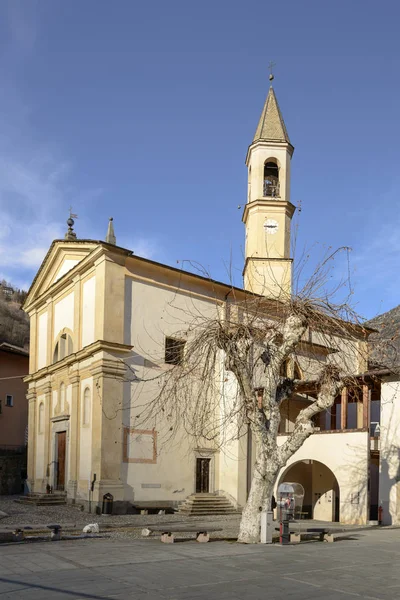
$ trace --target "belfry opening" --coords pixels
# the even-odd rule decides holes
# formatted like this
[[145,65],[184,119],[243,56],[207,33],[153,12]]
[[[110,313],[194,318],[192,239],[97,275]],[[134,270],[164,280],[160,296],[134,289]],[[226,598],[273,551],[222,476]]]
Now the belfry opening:
[[269,161],[264,164],[263,197],[280,197],[279,180],[279,170],[276,162]]

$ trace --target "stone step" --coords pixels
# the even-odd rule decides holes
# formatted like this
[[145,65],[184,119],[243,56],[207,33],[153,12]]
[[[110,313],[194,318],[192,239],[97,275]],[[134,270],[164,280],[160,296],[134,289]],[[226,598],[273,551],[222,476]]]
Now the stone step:
[[204,518],[202,517],[219,516],[227,516],[234,515],[238,514],[238,513],[234,511],[230,512],[224,511],[211,511],[201,512],[195,511],[191,512],[181,511],[183,512],[179,512],[179,514],[185,517],[199,517]]
[[60,498],[50,498],[52,499],[44,498],[34,498],[23,496],[16,500],[17,503],[40,506],[62,505],[66,505],[66,499],[62,497]]
[[223,496],[214,494],[192,494],[185,499],[178,507],[178,512],[183,515],[188,516],[226,515],[233,515],[239,513],[227,498]]
[[211,498],[194,498],[190,497],[186,499],[186,501],[207,503],[209,503],[230,502],[225,498],[221,497],[215,498],[217,497]]

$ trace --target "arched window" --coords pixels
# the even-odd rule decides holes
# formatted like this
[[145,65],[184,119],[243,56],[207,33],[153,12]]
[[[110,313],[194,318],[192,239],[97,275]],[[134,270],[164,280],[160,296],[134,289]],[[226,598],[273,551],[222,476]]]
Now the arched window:
[[280,197],[279,182],[279,171],[278,167],[276,163],[272,161],[269,161],[264,164],[264,180],[263,193],[264,197]]
[[89,388],[85,388],[83,396],[83,400],[82,421],[83,425],[87,425],[90,423],[91,405],[90,389]]
[[44,429],[44,404],[42,401],[39,405],[38,416],[38,433],[43,433]]
[[65,387],[64,383],[61,383],[59,392],[60,394],[60,401],[59,399],[60,411],[62,413],[64,413],[65,409]]
[[53,363],[58,361],[73,353],[73,345],[72,336],[65,330],[57,337],[57,341],[54,349],[53,358]]

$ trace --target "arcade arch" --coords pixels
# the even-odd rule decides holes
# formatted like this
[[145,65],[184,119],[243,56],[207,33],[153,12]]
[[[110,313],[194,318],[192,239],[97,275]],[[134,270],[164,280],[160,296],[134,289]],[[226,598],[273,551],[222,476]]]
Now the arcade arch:
[[302,512],[307,513],[306,518],[310,518],[323,521],[339,521],[340,517],[340,490],[338,482],[333,472],[324,464],[318,461],[309,459],[310,460],[300,460],[288,466],[279,479],[277,489],[280,483],[289,482],[294,482],[299,483],[303,486],[305,493]]

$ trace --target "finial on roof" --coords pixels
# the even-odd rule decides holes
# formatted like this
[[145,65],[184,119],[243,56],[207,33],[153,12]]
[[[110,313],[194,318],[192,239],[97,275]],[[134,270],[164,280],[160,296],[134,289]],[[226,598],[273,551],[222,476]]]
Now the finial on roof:
[[113,217],[110,217],[109,220],[107,233],[105,241],[110,244],[115,245],[116,245],[116,237],[114,232],[113,221]]
[[68,240],[76,240],[77,238],[76,234],[73,229],[74,223],[74,219],[78,218],[78,216],[77,215],[72,213],[72,207],[70,207],[70,215],[68,219],[67,220],[68,229],[65,235],[65,239]]
[[270,60],[268,67],[270,71],[269,78],[270,81],[272,82],[274,80],[273,67],[277,64],[271,61]]

